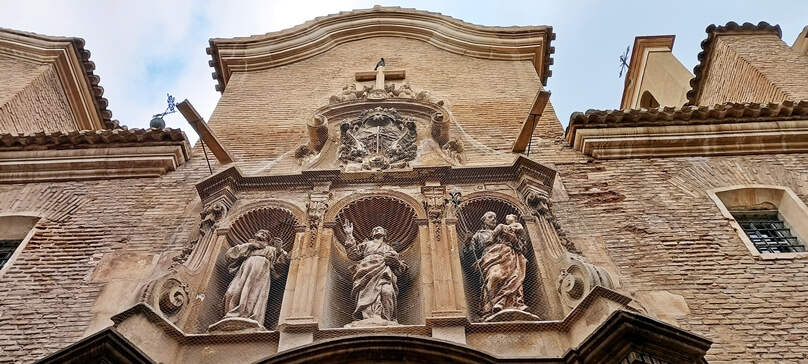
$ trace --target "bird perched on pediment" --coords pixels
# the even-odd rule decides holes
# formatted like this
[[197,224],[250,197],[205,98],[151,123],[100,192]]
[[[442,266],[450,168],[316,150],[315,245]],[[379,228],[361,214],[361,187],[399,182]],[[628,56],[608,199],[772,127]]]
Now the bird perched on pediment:
[[378,67],[383,67],[385,66],[385,62],[384,58],[381,58],[379,62],[377,62],[376,67],[375,66],[374,71],[378,69]]

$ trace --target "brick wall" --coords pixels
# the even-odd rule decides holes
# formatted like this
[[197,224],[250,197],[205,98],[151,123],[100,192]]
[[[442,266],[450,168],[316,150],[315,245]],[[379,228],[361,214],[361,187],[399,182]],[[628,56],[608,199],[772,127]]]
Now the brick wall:
[[[292,149],[307,140],[305,125],[307,118],[317,109],[328,104],[328,98],[338,93],[346,84],[355,83],[354,74],[359,71],[371,71],[380,57],[386,58],[387,70],[407,70],[406,80],[416,92],[427,90],[438,100],[446,101],[455,118],[461,123],[464,131],[488,148],[501,152],[509,152],[532,104],[536,91],[542,85],[530,61],[493,61],[464,56],[447,52],[421,41],[383,37],[355,41],[339,45],[324,53],[293,64],[267,70],[234,73],[210,121],[210,125],[234,154],[243,161],[246,169],[252,163],[255,170]],[[538,135],[560,135],[561,128],[557,118],[549,112],[537,127]],[[468,158],[470,163],[488,164],[491,152],[481,152]],[[456,126],[450,132],[456,135],[463,134]],[[400,87],[403,81],[389,81]]]
[[[710,363],[761,362],[805,362],[808,358],[808,293],[805,282],[808,277],[808,264],[801,258],[790,260],[755,260],[705,191],[709,189],[742,184],[766,184],[791,187],[804,202],[808,202],[808,167],[805,154],[701,158],[643,159],[587,162],[573,158],[556,164],[567,194],[556,194],[554,208],[563,226],[580,249],[589,254],[587,258],[613,268],[620,276],[621,290],[640,300],[653,292],[665,291],[684,298],[691,313],[667,321],[715,341],[706,358]],[[593,252],[603,248],[599,256]],[[658,316],[666,312],[650,312]]]
[[[0,105],[0,132],[11,133],[32,133],[44,131],[49,132],[60,130],[76,130],[77,123],[73,116],[59,78],[53,65],[45,65],[32,70],[24,70],[32,73],[36,76],[4,104]],[[20,74],[20,79],[25,78]]]
[[0,105],[3,105],[10,100],[39,74],[44,66],[33,62],[24,61],[6,56],[0,55],[0,77],[3,81],[0,85]]
[[[93,326],[91,332],[112,324],[107,318],[127,307],[141,281],[151,273],[162,252],[180,250],[196,227],[200,205],[193,183],[209,175],[204,159],[197,150],[197,157],[170,173],[158,178],[126,179],[78,182],[0,185],[0,215],[33,214],[44,216],[35,227],[35,234],[0,281],[0,363],[21,363],[32,362],[78,341]],[[130,257],[141,259],[142,267],[138,270],[122,265]],[[117,301],[117,306],[100,308],[98,298],[103,295],[114,299],[103,300],[105,305]]]
[[717,37],[711,55],[709,73],[702,82],[699,104],[710,106],[728,101],[735,102],[780,102],[784,100],[792,100],[796,101],[808,99],[808,57],[796,53],[774,34],[746,35],[726,35]]

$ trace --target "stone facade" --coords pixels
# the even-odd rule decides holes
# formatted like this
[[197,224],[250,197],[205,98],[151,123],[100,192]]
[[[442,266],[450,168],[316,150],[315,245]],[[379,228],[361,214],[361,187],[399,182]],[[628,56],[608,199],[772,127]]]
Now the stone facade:
[[[84,362],[101,358],[119,362],[207,363],[234,362],[292,363],[318,359],[329,362],[410,360],[485,363],[541,360],[560,363],[685,362],[800,362],[807,359],[805,289],[808,253],[752,254],[709,192],[732,187],[776,186],[792,191],[797,200],[777,206],[791,225],[808,223],[797,219],[808,201],[808,168],[801,126],[808,106],[798,98],[800,86],[784,84],[775,59],[760,79],[782,88],[782,99],[738,100],[709,91],[722,69],[719,54],[756,51],[740,40],[772,37],[765,25],[730,37],[708,33],[713,61],[699,73],[702,100],[724,105],[575,113],[565,134],[550,102],[540,113],[528,155],[511,152],[550,74],[552,27],[486,28],[428,12],[380,7],[319,18],[290,30],[247,38],[213,39],[209,51],[222,97],[207,126],[200,123],[187,103],[180,110],[215,153],[210,172],[199,145],[191,149],[180,130],[124,130],[111,119],[87,61],[76,84],[62,85],[64,66],[32,66],[0,56],[10,81],[0,88],[0,101],[15,99],[33,110],[55,93],[94,95],[85,101],[65,96],[36,124],[2,117],[14,104],[0,104],[0,164],[19,172],[0,174],[0,240],[18,239],[21,244],[0,272],[0,362]],[[266,300],[265,312],[250,317],[224,302],[235,274],[245,274],[237,291]],[[31,40],[65,48],[63,60],[84,60],[82,41],[30,35]],[[22,97],[41,82],[40,72],[65,90],[44,88],[33,98]],[[32,220],[27,236],[6,225]],[[356,317],[356,305],[370,296],[370,304]],[[385,62],[376,73],[368,73],[382,56]],[[90,105],[93,116],[75,114]],[[252,292],[250,284],[268,285]]]

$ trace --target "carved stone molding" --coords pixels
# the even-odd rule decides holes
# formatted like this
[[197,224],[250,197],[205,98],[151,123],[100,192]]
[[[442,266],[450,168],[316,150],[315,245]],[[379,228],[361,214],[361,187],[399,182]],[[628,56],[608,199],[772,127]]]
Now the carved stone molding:
[[400,87],[396,88],[396,84],[385,85],[383,89],[376,89],[372,86],[368,85],[363,86],[360,90],[356,85],[352,83],[344,86],[338,94],[330,96],[329,100],[329,104],[335,104],[347,101],[360,100],[365,99],[378,101],[390,98],[409,99],[413,99],[425,102],[434,103],[440,106],[444,106],[444,101],[435,100],[429,91],[423,90],[419,92],[415,92],[408,83],[403,83]]
[[189,257],[200,242],[204,244],[209,244],[211,239],[216,235],[216,231],[220,224],[219,223],[229,210],[231,203],[224,198],[220,198],[206,206],[200,214],[201,219],[197,233],[195,238],[189,241],[184,247],[181,254],[173,258],[172,269],[178,265],[186,263]]
[[313,191],[309,192],[309,200],[306,204],[308,226],[310,230],[316,230],[322,222],[325,213],[328,209],[329,205],[328,202],[331,198],[331,194],[328,190],[328,185],[324,186],[321,186]]
[[606,288],[613,289],[614,285],[610,276],[604,269],[583,261],[581,258],[571,255],[569,265],[563,270],[558,278],[558,289],[562,302],[569,308],[575,308],[589,293],[593,289],[597,286],[602,286]]
[[319,18],[287,30],[246,38],[212,39],[207,51],[212,57],[211,65],[214,69],[213,77],[218,81],[217,91],[223,92],[233,72],[259,70],[282,66],[315,56],[341,44],[374,36],[385,37],[393,36],[423,41],[446,51],[467,56],[486,59],[515,61],[524,60],[532,62],[541,80],[545,84],[551,73],[549,69],[554,51],[550,44],[555,36],[551,27],[544,26],[526,27],[483,27],[438,14],[408,9],[384,7],[375,7],[371,9],[359,10]]
[[52,64],[55,68],[71,110],[77,122],[76,130],[85,130],[112,129],[119,127],[117,121],[111,120],[112,114],[107,108],[108,101],[103,96],[104,89],[98,85],[100,78],[93,73],[95,66],[93,62],[89,60],[90,52],[84,48],[85,41],[80,38],[57,37],[3,29],[0,32],[0,55],[27,60],[43,64]]

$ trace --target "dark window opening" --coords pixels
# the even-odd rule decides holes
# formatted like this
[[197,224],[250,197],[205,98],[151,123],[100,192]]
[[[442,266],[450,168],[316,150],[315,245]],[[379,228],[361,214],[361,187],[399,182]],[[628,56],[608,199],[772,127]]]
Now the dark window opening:
[[785,224],[779,216],[777,210],[739,210],[735,211],[730,211],[747,236],[760,253],[765,253],[806,252],[805,247]]
[[21,240],[0,240],[0,269],[8,262],[15,251],[21,242]]

